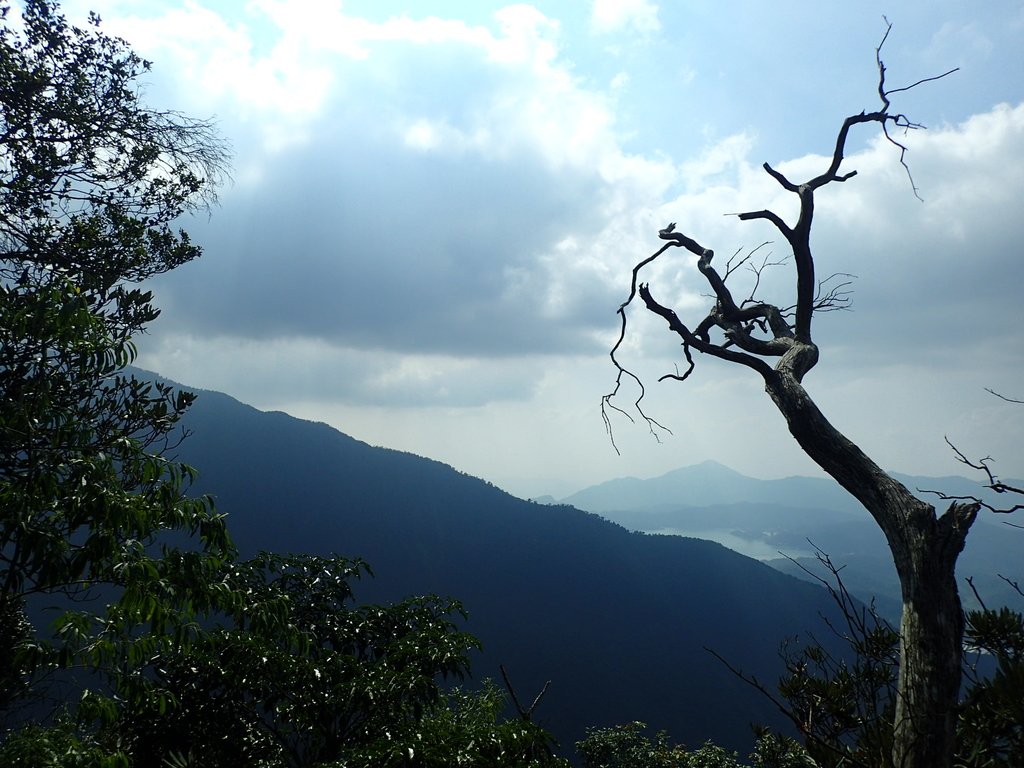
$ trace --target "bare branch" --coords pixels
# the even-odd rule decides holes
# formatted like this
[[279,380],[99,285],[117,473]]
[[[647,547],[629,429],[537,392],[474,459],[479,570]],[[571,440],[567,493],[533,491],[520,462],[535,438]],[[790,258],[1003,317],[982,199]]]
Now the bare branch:
[[851,302],[850,296],[853,292],[848,290],[856,276],[848,273],[836,272],[819,282],[814,304],[815,312],[822,312],[848,310]]
[[645,396],[645,388],[640,378],[620,364],[616,353],[624,341],[627,327],[626,309],[636,296],[638,283],[638,274],[641,269],[655,260],[675,243],[667,243],[654,253],[634,266],[632,273],[631,288],[628,298],[620,306],[617,311],[620,317],[620,333],[609,355],[618,372],[614,389],[602,397],[601,402],[602,419],[611,443],[616,453],[620,453],[615,441],[610,417],[608,411],[613,410],[625,416],[634,424],[633,418],[624,410],[614,405],[613,400],[621,388],[623,376],[629,377],[638,385],[640,392],[634,404],[638,414],[643,418],[655,440],[660,440],[656,428],[671,434],[671,431],[644,413],[641,403]]
[[[793,234],[793,230],[776,214],[770,210],[764,209],[764,210],[734,214],[742,221],[758,219],[765,219],[771,222],[783,235],[789,241]],[[763,167],[771,172],[770,168],[766,162]]]
[[[612,401],[616,396],[621,386],[623,376],[627,376],[634,380],[641,391],[633,405],[638,413],[648,426],[651,435],[660,443],[660,437],[655,429],[659,429],[671,435],[672,431],[646,414],[643,409],[642,402],[646,394],[645,388],[641,379],[630,371],[620,366],[613,356],[613,361],[619,369],[614,390],[602,396],[601,403],[601,413],[607,434],[616,453],[621,455],[614,438],[613,429],[608,409],[615,411],[626,417],[632,423],[636,422],[629,413],[615,405]],[[690,360],[692,370],[692,360]]]
[[[1009,579],[1008,577],[1002,576],[1000,574],[999,578],[1007,584],[1016,592],[1024,598],[1024,591],[1018,581]],[[1014,527],[1020,527],[1019,525]]]
[[876,48],[876,64],[879,72],[878,93],[883,105],[883,112],[886,112],[890,106],[890,101],[885,86],[885,74],[886,68],[881,58],[881,51],[887,40],[892,28],[891,22],[883,14],[883,20],[887,26],[881,40]]
[[[1024,488],[1020,488],[1001,482],[988,464],[994,460],[990,457],[985,457],[973,462],[945,436],[945,441],[953,451],[957,461],[975,470],[984,472],[988,480],[983,486],[999,494],[1008,493],[1024,496]],[[997,508],[974,496],[964,496],[950,495],[939,491],[918,488],[919,492],[931,494],[941,499],[950,501],[975,503],[994,513],[1001,514],[1008,514],[1024,509],[1024,502],[1015,504],[1007,508]]]
[[956,67],[936,76],[933,76],[921,79],[910,85],[894,89],[890,89],[886,91],[887,95],[911,90],[913,88],[921,84],[941,79],[958,71],[960,67]]
[[982,610],[988,611],[989,610],[985,602],[979,593],[974,583],[973,577],[966,577],[965,581],[966,581]]
[[1014,399],[1003,395],[989,388],[985,388],[988,392],[1005,401],[1016,404],[1024,404],[1024,400]]
[[533,713],[536,709],[551,684],[550,680],[546,681],[531,705],[528,709],[524,709],[520,703],[510,680],[504,665],[499,665],[503,680],[521,719],[526,722],[530,722]]
[[893,25],[883,16],[887,28],[882,39],[876,49],[876,61],[879,73],[878,92],[883,105],[882,113],[886,118],[881,121],[884,135],[889,142],[900,149],[900,162],[906,172],[916,199],[923,201],[905,158],[908,148],[890,135],[886,120],[891,121],[895,126],[904,128],[905,132],[912,129],[923,129],[923,125],[911,122],[903,115],[889,115],[888,111],[891,103],[889,97],[893,94],[908,91],[921,84],[941,79],[958,71],[959,68],[954,68],[939,75],[923,78],[910,85],[892,89],[887,89],[885,85],[885,76],[886,68],[881,57],[881,52]]
[[730,276],[738,269],[748,262],[754,251],[749,252],[737,261],[736,258],[744,250],[740,248],[727,260],[725,275],[723,276],[723,280],[727,281]]
[[687,370],[682,374],[679,373],[678,365],[675,365],[675,374],[665,374],[658,378],[658,382],[670,379],[680,381],[685,381],[695,368],[695,365],[688,345],[684,343],[683,348],[684,354],[687,360],[688,364]]
[[724,345],[718,345],[707,342],[694,335],[679,319],[675,312],[657,302],[652,295],[647,285],[640,285],[639,293],[648,309],[664,318],[672,330],[684,340],[686,347],[696,348],[700,352],[749,367],[759,372],[764,376],[770,375],[772,369],[765,362],[751,354],[730,350]]
[[[783,257],[773,261],[771,259],[772,254],[768,253],[762,260],[759,266],[748,264],[748,269],[754,274],[755,278],[754,284],[747,299],[743,301],[743,305],[751,303],[755,303],[755,296],[760,286],[761,278],[762,273],[767,269],[773,267],[782,266],[787,263],[789,257]],[[766,241],[749,252],[747,257],[743,260],[745,261],[758,250],[771,242]],[[728,277],[728,271],[726,277]]]
[[[907,170],[914,193],[918,194],[905,159],[906,147],[889,134],[889,122],[906,130],[919,127],[902,115],[891,115],[881,51],[891,29],[889,22],[876,52],[876,60],[879,70],[879,94],[883,103],[882,111],[848,116],[840,128],[830,164],[826,171],[802,185],[797,185],[766,162],[763,169],[784,188],[800,196],[800,213],[795,226],[790,226],[775,212],[767,209],[736,214],[743,221],[762,219],[772,223],[792,247],[797,274],[797,301],[791,308],[795,318],[792,325],[783,318],[786,312],[768,304],[753,304],[762,270],[776,263],[765,260],[759,268],[754,268],[755,284],[750,296],[738,307],[724,280],[750,259],[756,248],[737,262],[734,257],[727,262],[724,279],[711,265],[714,253],[690,237],[676,231],[674,221],[658,232],[667,244],[634,267],[629,298],[618,308],[622,319],[619,338],[610,354],[618,372],[615,391],[602,399],[602,414],[609,432],[608,408],[626,374],[641,386],[641,394],[635,405],[654,434],[659,426],[638,408],[645,394],[637,377],[621,366],[615,356],[626,331],[625,309],[639,292],[650,310],[662,316],[682,339],[688,367],[684,373],[667,374],[660,379],[685,380],[694,370],[691,349],[745,365],[763,373],[770,369],[755,356],[780,356],[792,349],[792,339],[811,344],[811,318],[814,312],[847,308],[850,281],[833,282],[838,277],[852,277],[845,273],[836,273],[822,281],[816,281],[809,240],[814,207],[813,191],[831,182],[843,182],[853,177],[857,171],[840,173],[849,131],[855,124],[879,122],[887,139],[901,150],[900,161]],[[713,290],[716,306],[694,333],[671,310],[654,300],[648,288],[639,284],[638,272],[673,245],[684,248],[698,257],[698,268]],[[720,345],[710,343],[709,331],[715,326],[722,328],[727,340]],[[764,331],[768,325],[776,340],[768,342],[751,335],[756,328]],[[739,346],[745,353],[733,351],[732,346]]]
[[[900,150],[900,155],[899,162],[904,167],[914,195],[919,201],[924,202],[921,196],[914,180],[908,164],[905,158],[906,154],[909,150],[905,145],[896,140],[890,135],[887,125],[883,122],[882,127],[886,139]],[[921,128],[924,126],[908,123],[902,125],[907,130]],[[896,116],[896,125],[901,125],[898,121],[900,116]]]
[[744,682],[752,686],[761,693],[788,719],[802,732],[804,723],[778,698],[773,694],[771,690],[754,675],[749,675],[733,665],[720,654],[713,649],[705,646],[703,649],[725,666],[731,673]]
[[722,664],[736,677],[754,688],[767,698],[779,711],[782,715],[792,722],[796,729],[807,740],[833,753],[842,760],[842,765],[852,768],[872,768],[845,752],[829,741],[821,739],[812,729],[813,723],[803,719],[794,709],[778,697],[763,683],[754,675],[746,673],[732,664],[716,651],[705,646],[704,649]]
[[766,161],[762,166],[764,170],[778,182],[784,188],[788,191],[796,193],[799,193],[799,187],[791,182],[780,172],[771,167]]

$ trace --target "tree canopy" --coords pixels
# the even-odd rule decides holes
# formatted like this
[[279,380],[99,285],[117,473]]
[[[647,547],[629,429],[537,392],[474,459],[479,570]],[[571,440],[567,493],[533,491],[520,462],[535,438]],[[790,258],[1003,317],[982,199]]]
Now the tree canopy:
[[[524,720],[503,720],[504,696],[496,689],[444,692],[442,683],[465,677],[476,640],[456,623],[465,619],[457,602],[432,596],[414,597],[393,605],[353,605],[350,582],[369,571],[359,560],[271,554],[240,562],[212,498],[188,494],[196,471],[172,457],[183,435],[178,422],[195,395],[131,374],[136,339],[158,315],[151,293],[137,283],[197,258],[201,249],[172,225],[182,214],[211,204],[226,173],[227,149],[212,123],[144,105],[138,81],[150,67],[121,40],[105,35],[95,14],[85,29],[70,25],[52,0],[27,0],[19,23],[2,4],[0,32],[0,707],[11,726],[0,743],[0,765],[366,765],[557,765],[547,733]],[[60,683],[45,710],[37,706],[52,680]],[[60,676],[72,668],[89,670],[87,677]]]
[[[158,315],[150,294],[133,284],[198,257],[200,249],[170,224],[183,213],[211,202],[226,169],[227,150],[210,123],[147,108],[140,102],[138,79],[150,67],[121,41],[101,33],[96,15],[85,30],[69,25],[52,1],[28,0],[17,24],[8,5],[0,7],[0,342],[0,604],[9,629],[39,618],[40,596],[61,596],[64,609],[106,587],[114,589],[120,606],[101,622],[86,611],[62,619],[58,657],[46,663],[70,664],[77,653],[111,653],[111,647],[95,643],[99,632],[114,636],[144,622],[158,628],[173,619],[174,604],[157,602],[156,592],[186,588],[187,582],[172,587],[169,580],[199,566],[200,554],[156,547],[162,536],[175,530],[194,537],[201,555],[220,560],[232,551],[224,523],[209,499],[184,495],[194,470],[169,458],[167,450],[179,438],[175,425],[193,396],[161,384],[139,381],[124,370],[135,358],[134,338]],[[38,662],[43,645],[22,645],[26,673]]]

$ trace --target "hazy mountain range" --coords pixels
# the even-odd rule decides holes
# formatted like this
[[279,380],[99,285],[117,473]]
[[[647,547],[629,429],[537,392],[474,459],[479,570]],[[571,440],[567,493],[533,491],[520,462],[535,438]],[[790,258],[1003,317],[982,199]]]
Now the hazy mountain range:
[[[771,704],[712,658],[710,648],[761,680],[773,681],[780,672],[779,643],[806,630],[818,631],[833,608],[824,590],[708,540],[631,532],[625,527],[655,529],[699,525],[794,534],[815,523],[860,526],[857,512],[823,481],[798,478],[764,484],[717,465],[702,465],[651,481],[614,481],[570,497],[624,523],[620,524],[568,505],[546,505],[518,499],[485,482],[428,459],[363,443],[325,425],[254,409],[222,394],[202,391],[184,423],[193,434],[178,448],[178,457],[200,469],[197,491],[213,493],[244,556],[262,549],[360,556],[369,562],[376,576],[355,585],[359,601],[389,601],[413,594],[435,593],[460,598],[469,613],[467,628],[483,641],[484,649],[473,661],[474,677],[500,679],[499,664],[505,665],[521,697],[530,701],[548,679],[551,687],[534,718],[553,732],[568,754],[587,728],[641,720],[695,746],[710,738],[742,752],[752,743],[750,724],[780,722]],[[693,506],[663,503],[665,496],[643,495],[644,487],[677,494]],[[618,508],[629,498],[651,501],[634,512]]]
[[[835,482],[827,478],[793,477],[764,481],[744,476],[711,460],[649,479],[621,478],[587,488],[561,501],[597,513],[632,530],[681,534],[714,540],[801,578],[809,578],[804,568],[823,576],[826,572],[813,554],[816,547],[842,569],[844,584],[865,599],[874,598],[891,617],[898,617],[900,597],[898,581],[882,534],[863,508]],[[1024,531],[1006,525],[1024,523],[1022,514],[998,515],[983,510],[969,537],[958,568],[966,605],[977,606],[977,601],[963,580],[970,576],[986,604],[1019,603],[1019,597],[1000,575],[1016,580],[1024,577]],[[976,496],[997,507],[1012,507],[1013,501],[981,487],[980,480],[956,476],[932,478],[893,474],[910,489],[941,510],[949,503],[926,491],[939,491],[952,496]],[[1024,488],[1024,481],[1006,480],[1013,485]]]

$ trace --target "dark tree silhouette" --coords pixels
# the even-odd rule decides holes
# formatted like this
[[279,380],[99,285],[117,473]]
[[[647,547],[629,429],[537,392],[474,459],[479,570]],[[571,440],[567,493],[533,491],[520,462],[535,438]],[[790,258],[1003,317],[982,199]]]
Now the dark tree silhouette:
[[[956,500],[941,514],[883,471],[875,462],[828,421],[803,385],[804,376],[818,363],[819,351],[811,336],[814,314],[845,305],[845,284],[840,280],[817,281],[810,239],[816,192],[829,184],[849,181],[858,172],[842,169],[849,132],[861,124],[877,124],[899,153],[899,160],[906,168],[905,147],[893,136],[893,129],[908,130],[924,127],[891,110],[890,96],[951,73],[926,78],[903,88],[888,88],[881,53],[891,25],[876,50],[880,109],[847,117],[839,129],[829,165],[820,175],[798,184],[765,162],[763,169],[799,201],[799,214],[793,224],[769,209],[738,213],[740,221],[766,220],[782,234],[792,251],[796,275],[794,304],[786,308],[750,298],[737,301],[726,282],[737,266],[732,260],[721,275],[712,264],[714,252],[670,224],[658,233],[665,244],[633,269],[630,297],[619,308],[622,332],[610,355],[618,371],[615,389],[603,398],[602,412],[609,430],[612,411],[625,412],[613,403],[627,377],[639,385],[641,394],[634,406],[653,432],[662,427],[643,411],[643,384],[637,376],[621,365],[616,355],[626,333],[627,309],[638,295],[648,310],[662,317],[681,340],[687,369],[661,378],[685,380],[694,368],[693,351],[751,369],[762,377],[767,391],[802,449],[865,507],[885,534],[901,582],[903,605],[900,633],[900,662],[894,713],[893,765],[902,768],[940,768],[950,766],[954,752],[957,701],[960,685],[964,620],[954,574],[955,563],[980,507],[975,500]],[[639,271],[673,248],[681,248],[697,257],[697,267],[713,292],[714,306],[694,326],[682,320],[672,308],[657,301],[649,284],[639,282]],[[918,192],[907,168],[913,194]]]
[[[126,368],[135,358],[134,341],[158,315],[151,293],[136,285],[200,256],[200,248],[172,225],[182,214],[209,206],[227,169],[228,150],[211,123],[145,107],[138,83],[150,66],[121,40],[105,35],[95,14],[84,28],[71,26],[53,0],[25,0],[16,19],[8,2],[0,3],[0,645],[6,652],[0,679],[0,706],[27,687],[26,676],[54,665],[94,664],[117,675],[122,666],[105,662],[106,640],[118,634],[140,643],[163,633],[136,633],[137,625],[192,620],[183,591],[164,601],[153,595],[173,593],[171,574],[184,560],[185,545],[157,555],[156,541],[189,541],[215,561],[231,550],[224,522],[209,500],[185,495],[194,471],[169,455],[180,436],[178,420],[194,397],[164,384],[137,380]],[[56,654],[42,654],[52,632],[48,619],[74,606],[57,624]],[[120,602],[101,619],[93,609],[116,594]],[[100,601],[95,590],[102,584],[110,589]],[[27,617],[39,628],[35,641]]]

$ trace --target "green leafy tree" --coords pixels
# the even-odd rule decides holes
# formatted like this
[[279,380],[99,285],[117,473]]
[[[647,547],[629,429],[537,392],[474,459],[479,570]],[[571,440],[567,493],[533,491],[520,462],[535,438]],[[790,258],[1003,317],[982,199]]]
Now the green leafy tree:
[[505,718],[504,713],[508,706],[507,696],[491,681],[485,680],[482,689],[476,691],[456,690],[445,694],[428,711],[415,731],[417,765],[441,768],[445,766],[493,766],[497,768],[568,768],[568,762],[553,755],[553,743],[549,734],[535,724],[523,718]]
[[666,732],[659,732],[652,737],[644,734],[645,724],[640,721],[607,728],[588,729],[587,737],[577,744],[577,750],[583,761],[584,768],[743,768],[747,765],[757,768],[816,768],[816,764],[799,744],[788,738],[764,732],[760,734],[748,764],[741,763],[738,755],[710,742],[693,751],[688,751],[684,746],[671,743]]
[[81,739],[73,722],[64,720],[51,727],[43,727],[33,724],[8,737],[0,751],[0,768],[129,768],[129,760],[123,752],[109,749],[90,738]]
[[26,616],[21,600],[11,597],[0,601],[0,712],[5,710],[25,693],[27,686],[22,658],[32,645],[32,627]]
[[589,728],[585,739],[577,743],[576,748],[586,768],[688,768],[686,751],[682,746],[669,743],[667,733],[662,731],[649,738],[644,732],[646,723],[634,722],[606,728]]
[[983,608],[968,613],[965,636],[967,647],[979,653],[979,661],[987,661],[996,668],[979,672],[977,664],[972,665],[968,673],[970,684],[961,706],[958,752],[958,765],[973,768],[1008,768],[1024,764],[1024,614],[1003,607],[998,609]]
[[136,670],[162,688],[177,705],[169,708],[124,709],[106,733],[129,751],[134,766],[195,759],[211,765],[343,766],[556,766],[546,732],[526,721],[500,719],[505,700],[492,684],[477,693],[442,691],[442,681],[462,679],[468,671],[468,652],[479,644],[455,624],[463,611],[458,603],[430,596],[411,598],[390,606],[353,604],[350,582],[368,571],[362,561],[306,556],[263,555],[228,567],[222,585],[239,598],[223,625],[202,634],[196,642],[170,649]]
[[173,581],[208,568],[180,551],[161,559],[157,545],[161,535],[174,530],[197,537],[200,553],[217,561],[231,551],[226,529],[208,499],[185,497],[192,470],[166,457],[164,450],[177,439],[176,422],[193,398],[163,385],[136,380],[124,370],[135,358],[134,338],[158,315],[150,294],[131,285],[196,258],[201,250],[170,224],[184,212],[212,201],[227,155],[211,124],[149,109],[140,102],[138,79],[150,67],[123,43],[102,33],[95,15],[85,30],[70,25],[50,0],[26,0],[19,24],[12,22],[10,5],[0,4],[0,592],[2,642],[18,651],[0,676],[2,699],[12,697],[41,663],[40,644],[19,642],[20,620],[36,614],[40,596],[65,598],[64,606],[93,595],[98,586],[109,585],[121,601],[107,618],[80,612],[62,623],[62,653],[47,660],[67,664],[86,661],[72,652],[113,652],[112,642],[94,643],[97,633],[111,639],[143,624],[159,630],[188,617],[160,598],[173,596],[184,606],[191,583]]

